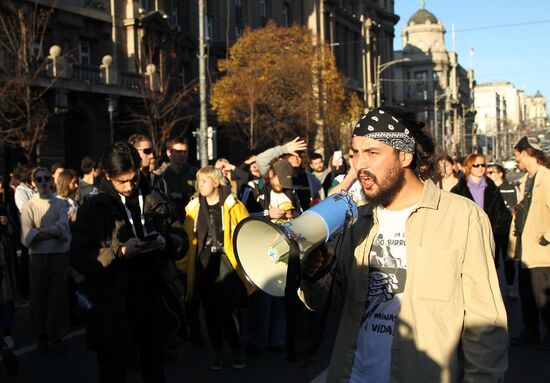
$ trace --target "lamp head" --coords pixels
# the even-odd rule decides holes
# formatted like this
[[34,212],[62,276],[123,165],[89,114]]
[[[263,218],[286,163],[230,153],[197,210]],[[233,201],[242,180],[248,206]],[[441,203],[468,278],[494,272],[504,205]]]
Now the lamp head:
[[56,58],[60,56],[62,51],[60,46],[58,45],[54,45],[50,47],[49,54],[51,58]]

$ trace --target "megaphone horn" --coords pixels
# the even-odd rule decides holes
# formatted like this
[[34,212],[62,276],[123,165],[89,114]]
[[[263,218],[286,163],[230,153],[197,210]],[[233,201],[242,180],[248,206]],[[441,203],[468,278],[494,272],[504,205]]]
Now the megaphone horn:
[[330,196],[306,211],[296,219],[280,224],[275,224],[268,220],[254,217],[249,217],[241,221],[236,227],[233,244],[237,260],[249,281],[257,287],[270,295],[278,297],[284,296],[289,255],[293,252],[297,252],[302,257],[306,255],[320,244],[324,243],[347,227],[351,226],[357,220],[357,206],[349,193],[342,192]]

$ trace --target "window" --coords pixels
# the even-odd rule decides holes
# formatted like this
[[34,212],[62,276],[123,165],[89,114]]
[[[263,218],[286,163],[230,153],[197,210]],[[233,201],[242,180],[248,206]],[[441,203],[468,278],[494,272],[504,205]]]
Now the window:
[[146,12],[150,10],[150,1],[148,0],[140,0],[141,9],[142,9]]
[[90,50],[90,42],[88,41],[83,40],[79,42],[79,61],[81,65],[83,65],[87,66],[91,65]]
[[213,17],[211,16],[207,16],[206,19],[205,32],[207,40],[213,40],[214,36],[213,35]]
[[29,44],[29,54],[33,57],[35,58],[42,57],[42,46],[40,43],[36,42]]
[[267,0],[260,0],[259,6],[260,8],[260,15],[261,17],[266,18],[267,16]]
[[425,71],[421,71],[419,72],[415,72],[414,74],[415,86],[417,95],[424,95],[424,91],[426,90],[427,72]]
[[243,31],[243,27],[239,25],[238,24],[235,28],[236,39],[237,38],[238,38],[242,35]]
[[290,7],[288,3],[284,3],[283,6],[282,12],[283,20],[283,25],[287,26],[287,28],[290,24]]

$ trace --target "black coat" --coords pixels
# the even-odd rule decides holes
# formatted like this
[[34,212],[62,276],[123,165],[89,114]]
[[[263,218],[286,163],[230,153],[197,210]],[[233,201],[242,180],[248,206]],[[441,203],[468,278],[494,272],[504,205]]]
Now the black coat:
[[[99,194],[88,200],[80,207],[73,229],[70,252],[71,265],[86,278],[79,289],[88,296],[93,305],[92,309],[87,312],[87,333],[88,347],[92,350],[107,349],[125,354],[132,354],[135,344],[130,331],[131,319],[128,315],[129,284],[132,271],[136,264],[133,259],[121,259],[114,256],[120,245],[124,244],[133,234],[123,203],[110,182],[105,181],[100,187]],[[184,232],[170,226],[168,207],[165,199],[142,179],[139,186],[144,197],[144,210],[145,226],[148,232],[156,231],[161,233],[167,241],[165,251],[143,255],[154,258],[153,267],[149,270],[145,270],[145,274],[150,273],[162,284],[162,294],[171,310],[179,315],[180,321],[183,316],[183,288],[179,285],[174,260],[182,257],[187,250],[188,242]],[[176,331],[179,321],[174,318],[171,328],[166,328],[167,334]]]
[[[483,209],[488,216],[490,221],[494,236],[495,237],[507,237],[509,232],[512,219],[511,213],[506,207],[504,200],[500,191],[491,179],[486,178],[487,186],[484,193],[484,205]],[[450,191],[454,193],[466,197],[473,201],[474,199],[467,184],[467,177],[460,177],[458,183]]]

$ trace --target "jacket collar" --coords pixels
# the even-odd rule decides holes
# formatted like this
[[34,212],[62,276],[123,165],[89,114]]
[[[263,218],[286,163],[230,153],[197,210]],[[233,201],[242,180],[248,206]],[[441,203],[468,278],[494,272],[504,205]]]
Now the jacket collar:
[[441,198],[441,190],[434,184],[432,180],[428,179],[429,180],[424,181],[424,186],[420,202],[419,201],[418,208],[437,209]]

